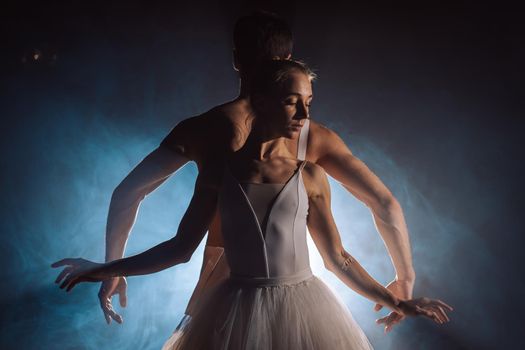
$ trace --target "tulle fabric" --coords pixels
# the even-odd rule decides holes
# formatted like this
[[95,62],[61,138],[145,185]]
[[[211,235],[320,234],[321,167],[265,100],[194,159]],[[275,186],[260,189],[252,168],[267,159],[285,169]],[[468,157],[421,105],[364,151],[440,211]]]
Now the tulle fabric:
[[373,349],[367,338],[346,307],[320,279],[314,275],[300,282],[269,286],[253,286],[230,279],[221,284],[204,296],[203,301],[193,317],[187,322],[182,324],[165,344],[163,350],[289,350],[298,349],[302,350],[347,349],[356,350]]

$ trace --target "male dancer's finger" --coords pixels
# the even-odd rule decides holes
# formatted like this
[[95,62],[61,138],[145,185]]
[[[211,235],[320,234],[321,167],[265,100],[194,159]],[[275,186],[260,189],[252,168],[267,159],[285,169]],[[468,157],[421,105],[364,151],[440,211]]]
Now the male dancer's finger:
[[109,314],[106,310],[103,310],[103,313],[107,324],[110,325],[111,323],[111,318]]
[[446,314],[443,309],[439,306],[435,305],[433,309],[436,313],[442,322],[443,323],[445,323],[449,321],[449,320]]
[[435,302],[440,305],[440,306],[445,308],[449,310],[449,311],[453,311],[453,307],[452,307],[444,302],[440,300],[436,300]]
[[444,307],[438,306],[437,307],[440,311],[440,312],[443,316],[446,321],[449,322],[450,320],[450,319],[443,308]]
[[416,306],[416,309],[418,313],[423,315],[429,318],[433,318],[431,311],[425,308],[419,307],[421,306]]
[[432,310],[429,312],[431,313],[431,317],[436,323],[441,324],[443,323],[439,316],[438,316],[437,312],[436,312]]
[[121,324],[123,323],[123,320],[121,316],[115,312],[112,306],[111,302],[110,301],[107,305],[107,311],[109,316],[118,323]]
[[127,297],[126,288],[127,286],[125,282],[122,282],[122,284],[119,288],[117,294],[118,292],[120,305],[122,307],[126,307],[127,305]]
[[99,298],[99,303],[101,308],[103,312],[104,317],[108,325],[111,324],[111,318],[109,314],[106,304],[111,301],[103,295],[102,291],[100,291],[98,296]]

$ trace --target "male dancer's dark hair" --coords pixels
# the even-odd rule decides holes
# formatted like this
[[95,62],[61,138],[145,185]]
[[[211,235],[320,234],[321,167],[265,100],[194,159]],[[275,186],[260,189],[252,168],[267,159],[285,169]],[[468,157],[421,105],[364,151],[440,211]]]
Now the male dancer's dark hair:
[[290,56],[293,48],[293,42],[292,33],[287,23],[276,15],[268,12],[261,11],[257,11],[249,15],[239,18],[235,24],[233,36],[233,41],[236,59],[237,67],[249,76],[261,61],[274,58],[285,59]]

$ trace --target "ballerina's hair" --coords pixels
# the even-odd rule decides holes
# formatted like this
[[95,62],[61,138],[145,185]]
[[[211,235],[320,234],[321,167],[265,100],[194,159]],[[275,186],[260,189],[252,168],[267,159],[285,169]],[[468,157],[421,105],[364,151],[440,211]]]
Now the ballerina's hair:
[[278,89],[289,77],[291,73],[298,72],[305,74],[311,82],[315,80],[317,76],[305,63],[297,60],[291,60],[275,59],[263,62],[260,66],[255,76],[251,89],[251,94],[261,94],[266,95],[274,91],[277,87]]

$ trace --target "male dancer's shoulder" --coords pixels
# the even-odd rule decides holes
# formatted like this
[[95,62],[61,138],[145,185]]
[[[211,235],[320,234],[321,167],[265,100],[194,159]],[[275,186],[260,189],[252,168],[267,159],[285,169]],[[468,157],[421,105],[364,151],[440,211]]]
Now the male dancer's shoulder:
[[191,160],[198,161],[206,157],[209,152],[216,151],[228,147],[229,142],[233,137],[233,129],[232,122],[219,105],[202,114],[180,121],[161,142],[160,146],[165,147],[186,157]]
[[335,131],[320,123],[310,120],[310,126],[308,144],[308,155],[307,159],[316,163],[328,153],[337,152],[342,147],[347,148],[344,142],[341,138]]
[[319,196],[326,192],[326,186],[329,186],[327,180],[326,172],[321,166],[314,163],[310,161],[306,161],[303,171],[303,176],[305,184],[309,197],[314,197]]

